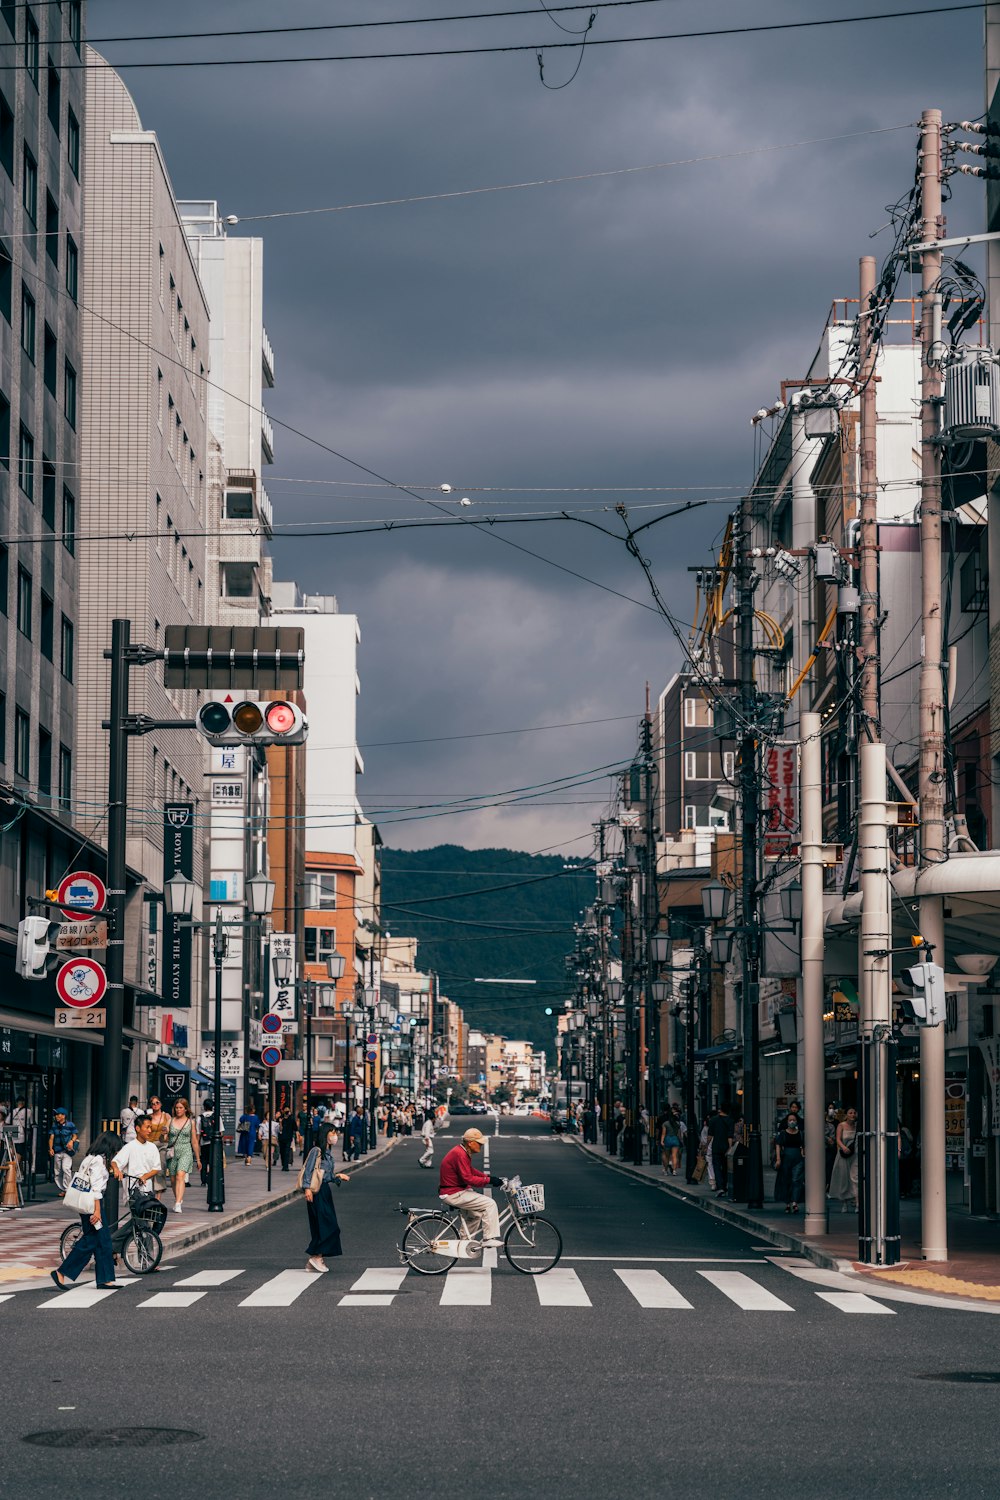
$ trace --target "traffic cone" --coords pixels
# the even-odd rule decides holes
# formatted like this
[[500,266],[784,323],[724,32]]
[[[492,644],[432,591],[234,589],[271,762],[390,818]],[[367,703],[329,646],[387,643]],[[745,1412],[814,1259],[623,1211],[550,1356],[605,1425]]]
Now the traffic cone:
[[18,1193],[17,1172],[17,1162],[11,1159],[4,1168],[4,1175],[2,1201],[0,1201],[0,1209],[4,1210],[11,1209],[16,1209],[20,1206]]

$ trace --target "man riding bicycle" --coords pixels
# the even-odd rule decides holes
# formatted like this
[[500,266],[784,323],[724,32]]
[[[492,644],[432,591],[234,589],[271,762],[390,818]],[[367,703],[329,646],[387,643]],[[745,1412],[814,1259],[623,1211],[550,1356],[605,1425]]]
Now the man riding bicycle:
[[483,1149],[483,1134],[477,1128],[466,1130],[460,1143],[447,1152],[440,1164],[439,1195],[444,1203],[453,1208],[458,1208],[473,1234],[481,1227],[484,1235],[483,1244],[488,1247],[501,1246],[499,1210],[491,1198],[473,1189],[489,1186],[501,1186],[504,1178],[477,1170],[472,1161]]

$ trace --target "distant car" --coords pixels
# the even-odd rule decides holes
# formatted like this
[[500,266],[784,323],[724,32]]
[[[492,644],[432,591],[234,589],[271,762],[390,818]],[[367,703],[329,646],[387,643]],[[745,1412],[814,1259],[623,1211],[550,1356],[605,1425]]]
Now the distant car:
[[458,1115],[470,1115],[477,1112],[474,1107],[466,1103],[459,1103],[453,1102],[448,1105],[448,1113],[453,1116]]
[[485,1114],[488,1112],[487,1107],[482,1101],[475,1101],[471,1103],[471,1112],[477,1114]]
[[520,1103],[515,1106],[513,1112],[515,1116],[529,1116],[531,1113],[531,1107],[526,1103]]

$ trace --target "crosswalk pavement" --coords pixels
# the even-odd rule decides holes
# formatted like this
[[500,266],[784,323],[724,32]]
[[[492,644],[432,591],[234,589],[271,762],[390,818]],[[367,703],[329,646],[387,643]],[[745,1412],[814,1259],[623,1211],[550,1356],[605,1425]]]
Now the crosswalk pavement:
[[[670,1267],[670,1275],[649,1265],[587,1266],[582,1272],[565,1263],[540,1276],[519,1276],[505,1269],[498,1275],[483,1266],[456,1266],[441,1277],[422,1277],[402,1267],[368,1267],[345,1289],[335,1292],[335,1309],[389,1309],[398,1305],[404,1288],[413,1306],[413,1293],[427,1306],[483,1309],[521,1299],[542,1310],[587,1310],[627,1293],[631,1305],[650,1313],[711,1312],[726,1308],[744,1313],[818,1312],[824,1307],[843,1314],[894,1316],[900,1304],[890,1305],[867,1292],[853,1290],[847,1278],[817,1272],[787,1256],[764,1262],[745,1262],[747,1270],[722,1269],[690,1262]],[[254,1284],[257,1274],[245,1268],[212,1269],[181,1275],[168,1286],[142,1278],[121,1281],[115,1289],[102,1289],[89,1282],[55,1294],[47,1288],[41,1300],[39,1288],[0,1294],[0,1303],[28,1302],[45,1311],[87,1312],[113,1299],[141,1311],[182,1313],[207,1299],[234,1292],[237,1312],[290,1307],[308,1292],[315,1297],[321,1288],[333,1290],[331,1278],[308,1270],[284,1269]]]

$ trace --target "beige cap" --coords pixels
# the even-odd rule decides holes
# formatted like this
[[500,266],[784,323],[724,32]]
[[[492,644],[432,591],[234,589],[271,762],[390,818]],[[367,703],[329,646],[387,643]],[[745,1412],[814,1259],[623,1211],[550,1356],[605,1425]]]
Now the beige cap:
[[484,1138],[482,1132],[476,1128],[470,1128],[464,1132],[463,1141],[470,1143],[482,1143]]

